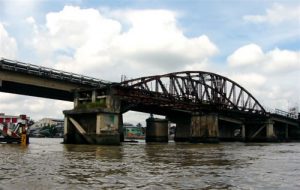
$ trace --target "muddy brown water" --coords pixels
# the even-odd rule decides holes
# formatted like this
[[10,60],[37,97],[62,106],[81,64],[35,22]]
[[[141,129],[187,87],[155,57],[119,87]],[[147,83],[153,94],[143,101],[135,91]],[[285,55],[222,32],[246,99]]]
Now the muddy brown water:
[[30,138],[31,144],[26,147],[13,144],[0,144],[0,189],[99,189],[216,189],[291,189],[300,190],[300,143],[253,143],[249,144],[241,143],[199,144],[177,143],[171,142],[167,144],[147,144],[143,142],[135,143],[128,143],[118,146],[74,145],[61,145],[62,139]]

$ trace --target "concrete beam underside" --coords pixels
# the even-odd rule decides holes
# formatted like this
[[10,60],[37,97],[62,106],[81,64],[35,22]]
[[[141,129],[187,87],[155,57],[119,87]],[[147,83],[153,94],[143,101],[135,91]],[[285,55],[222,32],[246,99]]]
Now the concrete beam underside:
[[52,79],[45,78],[28,75],[19,73],[15,73],[6,71],[0,71],[0,81],[7,81],[22,84],[31,85],[41,87],[54,89],[66,91],[70,92],[71,91],[79,87],[78,85],[66,82],[56,80]]

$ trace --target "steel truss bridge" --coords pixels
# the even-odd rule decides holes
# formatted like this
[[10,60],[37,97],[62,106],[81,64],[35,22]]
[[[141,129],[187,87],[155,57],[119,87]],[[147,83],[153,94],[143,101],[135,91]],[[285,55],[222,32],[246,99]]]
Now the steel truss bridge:
[[188,111],[192,112],[206,110],[214,111],[221,110],[229,110],[251,114],[258,114],[262,115],[267,113],[266,112],[262,105],[254,98],[255,97],[239,84],[223,76],[214,73],[199,71],[187,71],[183,72],[179,72],[146,77],[124,81],[118,84],[117,90],[118,88],[117,94],[124,99],[125,99],[132,104],[142,102],[147,105],[161,107],[165,109],[172,109]]
[[[74,93],[79,90],[80,96],[84,96],[96,88],[99,94],[103,94],[112,93],[122,99],[123,111],[133,110],[147,112],[167,112],[171,110],[182,112],[203,112],[207,111],[214,112],[235,112],[247,115],[252,115],[263,116],[269,114],[254,96],[243,87],[234,81],[226,77],[211,72],[193,71],[178,72],[161,75],[150,76],[114,83],[94,78],[39,66],[12,60],[4,59],[0,59],[0,91],[5,92],[71,101],[74,101]],[[26,82],[31,77],[32,81]],[[285,118],[291,118],[288,114]]]

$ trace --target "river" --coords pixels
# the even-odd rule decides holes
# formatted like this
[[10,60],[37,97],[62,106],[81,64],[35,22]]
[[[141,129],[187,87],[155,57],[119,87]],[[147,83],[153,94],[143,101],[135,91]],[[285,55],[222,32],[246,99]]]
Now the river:
[[149,189],[265,189],[291,189],[300,190],[300,143],[253,143],[249,144],[241,143],[199,144],[177,143],[171,142],[167,144],[125,143],[120,146],[74,145],[67,145],[61,144],[63,139],[31,138],[31,144],[25,147],[15,144],[0,144],[0,190],[13,189],[48,189]]

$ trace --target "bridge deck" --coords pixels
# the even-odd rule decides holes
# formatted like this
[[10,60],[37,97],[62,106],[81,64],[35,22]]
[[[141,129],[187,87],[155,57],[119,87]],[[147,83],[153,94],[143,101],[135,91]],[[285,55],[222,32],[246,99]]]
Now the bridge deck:
[[7,59],[0,59],[0,70],[2,70],[21,73],[38,76],[40,77],[53,79],[66,81],[67,82],[84,85],[97,88],[102,87],[108,84],[110,84],[110,82],[91,77],[86,76],[73,73],[69,72],[62,71],[41,66],[34,65],[32,64],[15,61]]
[[10,93],[33,96],[53,99],[69,101],[74,101],[74,89],[84,89],[101,88],[109,84],[109,82],[91,77],[81,75],[63,71],[61,71],[44,67],[16,61],[5,59],[0,59],[0,91]]

